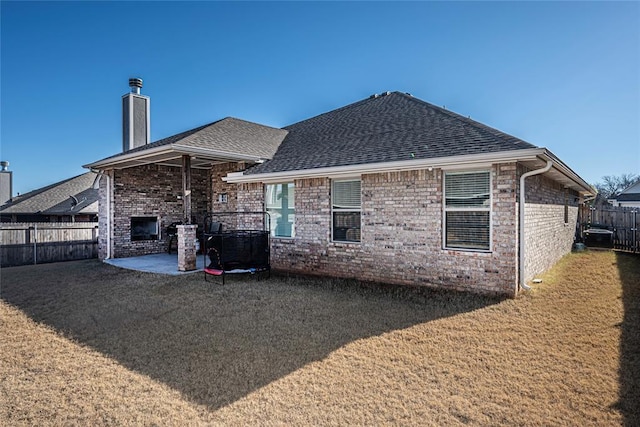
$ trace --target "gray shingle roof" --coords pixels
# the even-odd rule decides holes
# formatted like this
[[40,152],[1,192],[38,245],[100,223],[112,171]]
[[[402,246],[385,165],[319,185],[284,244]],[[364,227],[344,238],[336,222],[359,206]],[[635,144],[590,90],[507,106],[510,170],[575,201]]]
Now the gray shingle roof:
[[83,213],[98,214],[98,190],[92,187],[97,175],[94,171],[86,173],[15,197],[0,208],[0,214],[48,214],[65,215]]
[[250,169],[245,174],[271,173],[329,167],[475,154],[532,148],[536,146],[475,121],[400,92],[393,92],[380,96],[372,97],[291,125],[284,128],[289,132],[271,160]]
[[140,152],[158,147],[170,145],[179,145],[185,147],[208,149],[227,153],[259,157],[265,159],[270,159],[287,133],[286,130],[270,127],[232,117],[228,117],[208,124],[126,151],[106,158],[101,161],[118,157],[122,155]]

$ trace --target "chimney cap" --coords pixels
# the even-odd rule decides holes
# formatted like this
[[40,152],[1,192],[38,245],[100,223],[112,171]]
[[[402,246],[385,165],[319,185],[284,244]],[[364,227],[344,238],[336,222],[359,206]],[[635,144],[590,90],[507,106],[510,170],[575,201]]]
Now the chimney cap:
[[143,84],[143,80],[140,78],[129,78],[129,86],[133,88],[133,87],[142,88]]
[[2,171],[6,171],[8,170],[9,162],[7,161],[0,161],[0,170]]

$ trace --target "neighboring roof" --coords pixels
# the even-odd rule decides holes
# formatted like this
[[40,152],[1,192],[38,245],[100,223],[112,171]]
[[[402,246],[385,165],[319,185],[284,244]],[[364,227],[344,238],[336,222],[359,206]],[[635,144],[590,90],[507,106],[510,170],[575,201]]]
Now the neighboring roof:
[[640,201],[640,179],[635,182],[620,192],[619,196],[612,197],[608,199],[612,202],[619,202]]
[[154,142],[101,160],[84,166],[88,168],[99,169],[132,167],[143,164],[155,163],[180,166],[182,154],[192,156],[192,167],[210,167],[211,163],[227,161],[254,161],[271,159],[288,131],[230,117],[221,120],[162,139]]
[[247,171],[247,175],[319,168],[433,158],[449,156],[499,152],[532,148],[538,148],[531,144],[475,121],[400,92],[387,92],[285,127],[289,132],[272,159]]
[[614,200],[618,202],[639,201],[640,201],[640,192],[636,193],[631,193],[621,194],[617,196]]
[[640,179],[637,180],[637,181],[622,191],[621,191],[620,195],[636,194],[640,195]]
[[16,197],[0,207],[0,214],[37,214],[52,215],[98,214],[98,189],[94,189],[93,185],[97,176],[96,172],[87,172],[87,173],[35,190]]

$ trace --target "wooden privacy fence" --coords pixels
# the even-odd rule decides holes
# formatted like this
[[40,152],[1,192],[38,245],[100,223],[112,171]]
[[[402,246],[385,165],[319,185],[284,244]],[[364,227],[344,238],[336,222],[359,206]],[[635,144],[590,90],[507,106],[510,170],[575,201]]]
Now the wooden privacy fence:
[[584,205],[580,207],[578,222],[580,238],[584,239],[585,231],[591,228],[600,228],[609,230],[613,232],[613,248],[624,251],[635,253],[640,253],[640,208],[605,206],[592,206]]
[[85,222],[81,223],[0,223],[0,265],[4,267],[94,258],[98,257],[98,226],[96,222]]

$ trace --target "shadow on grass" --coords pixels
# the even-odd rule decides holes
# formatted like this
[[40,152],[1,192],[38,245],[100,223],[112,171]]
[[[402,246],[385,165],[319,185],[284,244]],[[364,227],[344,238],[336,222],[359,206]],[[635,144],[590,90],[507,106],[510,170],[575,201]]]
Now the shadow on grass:
[[354,341],[437,319],[475,310],[500,302],[500,298],[398,287],[364,286],[352,282],[278,277],[257,281],[250,278],[233,278],[224,286],[205,282],[201,274],[182,276],[164,276],[119,269],[94,260],[9,268],[2,271],[2,299],[20,309],[33,319],[51,326],[65,335],[97,350],[132,370],[144,374],[181,392],[195,402],[216,410],[312,362],[321,360],[337,349]]
[[640,256],[622,253],[616,253],[617,263],[622,283],[622,294],[624,309],[624,316],[621,328],[620,375],[620,399],[618,406],[624,416],[624,426],[635,427],[640,425]]

